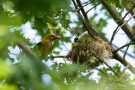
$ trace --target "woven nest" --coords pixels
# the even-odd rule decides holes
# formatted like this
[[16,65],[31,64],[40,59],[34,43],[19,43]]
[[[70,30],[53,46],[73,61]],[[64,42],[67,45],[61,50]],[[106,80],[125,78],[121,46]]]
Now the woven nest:
[[[80,39],[76,39],[72,46],[72,47],[71,51],[67,54],[68,59],[73,61],[73,63],[77,63],[84,64],[88,65],[90,68],[94,68],[94,67],[98,66],[104,62],[99,61],[102,60],[105,61],[111,58],[112,56],[112,50],[109,44],[101,39],[102,38],[96,37],[96,39],[92,39],[89,35],[90,34],[86,33],[82,35],[78,38]],[[99,59],[100,57],[100,60]]]

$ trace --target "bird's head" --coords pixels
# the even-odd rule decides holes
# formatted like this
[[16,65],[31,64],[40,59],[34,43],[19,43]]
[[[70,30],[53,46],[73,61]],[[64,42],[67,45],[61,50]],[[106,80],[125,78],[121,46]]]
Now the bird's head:
[[45,39],[51,41],[58,40],[62,38],[59,36],[54,35],[50,34],[46,36]]

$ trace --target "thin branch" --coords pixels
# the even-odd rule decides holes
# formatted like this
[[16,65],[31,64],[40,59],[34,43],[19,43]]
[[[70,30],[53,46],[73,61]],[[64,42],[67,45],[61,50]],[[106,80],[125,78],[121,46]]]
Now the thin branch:
[[[114,31],[110,41],[110,44],[112,44],[112,42],[118,30],[119,26],[119,24]],[[126,17],[129,13],[128,11],[125,15],[119,22],[122,22]]]
[[[134,56],[127,52],[126,54],[132,58],[135,58],[135,56]],[[117,49],[118,47],[117,46],[113,44],[113,47]],[[123,49],[119,50],[123,53],[125,53],[125,50],[121,50]]]
[[95,5],[86,12],[87,15],[89,12],[90,11],[99,5],[99,3]]
[[77,9],[75,10],[78,11],[79,11],[86,6],[92,3],[89,3],[91,2],[88,3]]
[[65,56],[52,56],[49,58],[68,58]]
[[125,47],[135,44],[135,42],[131,42],[131,43],[126,44],[122,46],[113,52],[117,52]]
[[[129,47],[128,45],[123,56],[123,58],[125,58],[128,50],[129,48]],[[131,42],[132,41],[128,42],[131,43]]]
[[[89,2],[89,1],[81,4],[86,4],[81,7],[75,10],[78,11],[79,11],[86,6],[93,3],[95,0],[91,1],[93,2]],[[79,6],[78,4],[77,6]]]

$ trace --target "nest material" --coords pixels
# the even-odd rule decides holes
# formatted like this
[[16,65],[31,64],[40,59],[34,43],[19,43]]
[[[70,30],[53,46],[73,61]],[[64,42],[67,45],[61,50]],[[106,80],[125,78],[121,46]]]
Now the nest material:
[[[101,39],[100,37],[96,37],[96,39],[92,39],[87,33],[79,37],[79,40],[81,41],[76,40],[73,44],[71,51],[67,54],[68,59],[73,61],[75,63],[85,64],[89,66],[91,68],[95,68],[93,67],[99,66],[99,64],[103,63],[97,59],[97,57],[100,58],[100,59],[105,61],[111,58],[112,56],[112,50],[109,44]],[[96,57],[94,56],[95,54],[96,56]]]

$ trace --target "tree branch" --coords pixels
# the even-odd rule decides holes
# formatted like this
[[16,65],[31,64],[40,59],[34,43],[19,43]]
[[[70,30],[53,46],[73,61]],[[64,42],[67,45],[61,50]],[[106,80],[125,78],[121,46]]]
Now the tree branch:
[[[90,35],[94,38],[96,37],[94,36],[98,36],[98,34],[96,30],[90,22],[86,13],[84,9],[85,8],[81,8],[81,11],[83,15],[85,23],[88,29],[89,30],[87,30]],[[81,1],[80,0],[76,0],[77,3],[79,7],[82,7]]]
[[129,61],[125,61],[127,60],[122,57],[117,53],[113,53],[113,58],[117,60],[121,63],[126,67],[128,66],[128,68],[131,72],[135,74],[135,67],[134,67],[129,63],[127,62]]
[[37,56],[31,51],[32,50],[28,48],[23,42],[19,41],[18,40],[18,45],[26,54],[30,59],[37,61],[39,60]]
[[86,12],[87,15],[89,11],[90,11],[99,5],[99,3],[95,5]]
[[101,0],[102,5],[106,8],[113,18],[118,25],[121,26],[123,23],[124,25],[123,25],[122,29],[126,34],[132,41],[133,42],[135,42],[135,38],[133,34],[132,28],[126,23],[127,24],[124,24],[125,22],[125,20],[121,21],[122,18],[119,14],[116,8],[113,6],[109,4],[108,4],[106,0]]
[[89,3],[91,2],[87,3],[81,7],[75,10],[77,11],[81,10],[81,9],[90,4],[92,3]]
[[[111,38],[110,43],[111,45],[115,36],[118,31],[119,25],[118,25],[114,31]],[[122,22],[126,17],[129,13],[130,12],[126,13],[124,17],[122,18],[120,22]]]
[[65,56],[52,56],[49,58],[68,58]]
[[131,42],[131,43],[126,44],[122,46],[113,52],[117,52],[123,48],[133,44],[135,44],[135,42]]
[[[130,11],[130,13],[133,17],[134,13],[135,4],[131,9],[127,8],[126,9],[129,13]],[[134,19],[135,21],[135,16]]]
[[[126,53],[127,55],[131,57],[131,58],[135,58],[135,56],[131,55],[130,53]],[[125,52],[126,51],[121,49],[120,51],[123,53],[125,53]],[[112,46],[117,49],[119,48],[115,45]]]
[[[91,33],[87,22],[85,22],[87,21],[83,19],[83,17],[79,11],[77,11],[78,16],[79,18],[82,22],[86,28],[86,29],[91,36],[94,37],[92,33]],[[76,9],[78,9],[78,7],[76,6],[78,6],[75,1],[76,0],[72,0],[73,3]],[[81,9],[83,9],[82,7]]]
[[[123,56],[123,58],[125,58],[130,45],[128,46],[127,47]],[[131,41],[130,42],[131,44]]]

